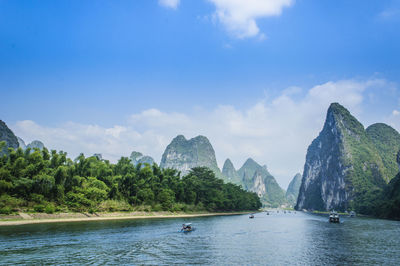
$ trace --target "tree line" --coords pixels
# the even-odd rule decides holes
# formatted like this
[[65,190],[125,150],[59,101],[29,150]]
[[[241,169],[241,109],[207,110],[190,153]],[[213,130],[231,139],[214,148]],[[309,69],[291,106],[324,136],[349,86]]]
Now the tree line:
[[[216,178],[212,170],[205,167],[197,167],[192,169],[188,175],[181,177],[179,172],[174,169],[162,169],[156,164],[139,164],[134,166],[129,158],[123,156],[115,165],[107,160],[100,160],[97,156],[85,157],[82,153],[74,160],[69,159],[66,152],[45,149],[15,149],[9,148],[7,154],[3,154],[0,158],[0,213],[6,214],[20,210],[52,213],[56,211],[77,211],[81,212],[142,210],[147,211],[229,211],[256,210],[261,207],[261,202],[256,194],[244,190],[239,186],[230,183],[226,184],[220,179]],[[0,150],[5,146],[5,142],[0,142]]]

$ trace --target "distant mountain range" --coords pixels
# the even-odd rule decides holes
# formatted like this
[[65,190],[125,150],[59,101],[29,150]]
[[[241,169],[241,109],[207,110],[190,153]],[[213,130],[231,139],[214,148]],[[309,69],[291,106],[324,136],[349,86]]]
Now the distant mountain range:
[[274,177],[268,171],[266,167],[260,165],[250,158],[249,158],[237,172],[229,158],[226,160],[223,167],[222,174],[218,167],[214,150],[209,140],[204,136],[198,136],[188,140],[184,136],[179,135],[168,145],[162,157],[160,165],[163,168],[174,168],[181,172],[182,175],[186,175],[192,167],[205,166],[213,170],[216,176],[227,182],[233,183],[241,186],[245,189],[257,193],[261,199],[262,203],[267,206],[279,206],[286,202],[285,193],[279,186]]
[[[198,136],[188,140],[182,135],[179,135],[173,139],[164,152],[160,164],[160,168],[172,168],[181,172],[181,176],[188,174],[193,167],[204,166],[210,168],[218,178],[225,180],[223,181],[240,185],[245,189],[256,193],[260,198],[263,204],[267,206],[279,206],[286,203],[285,190],[281,189],[273,176],[268,171],[266,166],[262,166],[250,158],[249,158],[237,172],[229,158],[226,160],[222,172],[218,167],[214,150],[208,138],[204,136]],[[41,142],[36,140],[26,145],[24,141],[18,137],[2,122],[0,126],[1,139],[6,141],[5,153],[8,147],[27,149],[28,148],[35,149],[33,148],[43,149],[45,145]],[[155,161],[152,157],[144,155],[137,151],[133,151],[129,157],[133,165],[141,164],[143,166],[146,164],[152,165]],[[102,155],[98,153],[93,155],[100,160],[102,160]]]
[[[400,158],[400,135],[394,128],[382,123],[377,123],[370,126],[366,129],[348,110],[338,103],[332,103],[328,109],[323,129],[308,147],[303,173],[295,175],[289,185],[286,192],[280,187],[265,165],[260,165],[250,157],[237,171],[230,159],[226,159],[221,172],[218,167],[214,150],[209,140],[204,136],[198,136],[188,140],[182,135],[176,136],[166,148],[162,156],[160,167],[165,168],[173,168],[181,172],[181,176],[187,175],[192,167],[203,166],[210,168],[219,179],[242,186],[246,190],[254,192],[259,196],[264,206],[280,206],[284,205],[295,206],[299,210],[355,210],[356,212],[384,217],[400,219],[400,176],[399,172]],[[27,145],[10,130],[4,122],[0,120],[0,141],[5,141],[5,145],[0,149],[0,155],[8,152],[7,148],[44,148],[43,142],[35,141]],[[154,159],[139,152],[133,151],[130,157],[133,164],[154,164]],[[101,154],[94,155],[101,160]]]

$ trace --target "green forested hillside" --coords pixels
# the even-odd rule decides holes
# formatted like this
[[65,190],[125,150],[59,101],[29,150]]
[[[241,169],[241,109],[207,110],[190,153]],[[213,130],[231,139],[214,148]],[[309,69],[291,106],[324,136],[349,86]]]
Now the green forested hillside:
[[388,182],[397,175],[398,167],[396,161],[396,155],[400,148],[400,134],[396,130],[389,126],[383,123],[377,123],[370,126],[366,129],[366,133],[374,144],[382,160],[385,167],[384,172],[384,179]]
[[[170,169],[162,169],[155,164],[143,167],[139,164],[135,167],[128,158],[123,157],[115,164],[101,160],[94,156],[86,158],[82,154],[73,161],[67,157],[67,153],[36,149],[32,152],[28,149],[24,151],[20,148],[16,150],[9,149],[8,155],[0,156],[0,213],[8,213],[19,210],[44,212],[65,211],[87,211],[92,212],[103,211],[131,210],[139,207],[145,210],[198,211],[202,210],[215,211],[257,210],[261,205],[260,201],[255,193],[246,192],[237,185],[225,184],[210,170],[204,167],[193,168],[185,177],[181,178],[176,170]],[[5,143],[0,141],[0,151]]]

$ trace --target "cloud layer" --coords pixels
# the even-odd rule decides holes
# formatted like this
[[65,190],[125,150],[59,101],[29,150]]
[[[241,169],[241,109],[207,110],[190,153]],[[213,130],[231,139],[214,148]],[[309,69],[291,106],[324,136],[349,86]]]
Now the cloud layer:
[[294,1],[290,0],[245,0],[247,1],[239,0],[208,0],[215,5],[216,9],[214,16],[227,30],[230,33],[235,37],[240,38],[245,38],[258,36],[261,38],[265,38],[265,34],[261,33],[256,21],[256,19],[264,17],[277,16],[281,15],[283,7],[288,7],[292,5]]
[[[38,139],[44,142],[48,148],[67,151],[72,159],[83,151],[87,156],[97,153],[102,153],[104,158],[116,161],[122,156],[128,156],[134,150],[153,156],[159,163],[162,153],[173,137],[179,134],[184,134],[188,139],[201,134],[209,138],[216,152],[218,162],[221,168],[225,158],[230,158],[238,169],[248,157],[252,157],[261,164],[267,164],[270,171],[284,188],[295,174],[302,171],[307,147],[318,134],[324,123],[327,108],[331,102],[339,102],[348,108],[358,119],[363,112],[363,105],[368,97],[372,90],[381,89],[387,86],[387,81],[374,79],[365,81],[347,80],[329,82],[306,89],[293,87],[283,91],[276,97],[270,98],[267,94],[265,99],[261,99],[252,106],[244,110],[239,110],[235,106],[225,105],[218,106],[212,110],[197,109],[190,113],[163,112],[157,109],[150,109],[131,115],[124,125],[116,125],[108,128],[95,125],[80,124],[69,122],[57,127],[48,127],[38,124],[33,121],[20,121],[11,127],[15,133],[27,142]],[[386,120],[399,129],[400,125],[400,111],[394,111]]]
[[158,2],[160,5],[168,8],[177,9],[178,6],[180,2],[180,0],[158,0]]

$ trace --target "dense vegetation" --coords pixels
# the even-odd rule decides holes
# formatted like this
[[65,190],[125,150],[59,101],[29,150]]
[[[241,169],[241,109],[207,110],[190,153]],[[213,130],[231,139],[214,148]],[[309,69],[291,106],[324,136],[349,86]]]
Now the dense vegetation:
[[[170,169],[162,169],[155,164],[134,166],[128,158],[122,157],[115,165],[106,160],[100,160],[96,156],[85,158],[83,153],[73,161],[67,157],[65,152],[49,151],[45,148],[41,149],[27,150],[9,148],[8,153],[0,157],[0,213],[8,213],[20,210],[52,213],[56,211],[86,211],[90,212],[103,211],[128,211],[136,209],[150,211],[228,211],[255,210],[261,207],[260,201],[256,194],[245,191],[237,185],[225,184],[210,170],[204,167],[193,168],[190,173],[182,178],[176,170]],[[4,147],[5,143],[0,141],[0,150]]]

